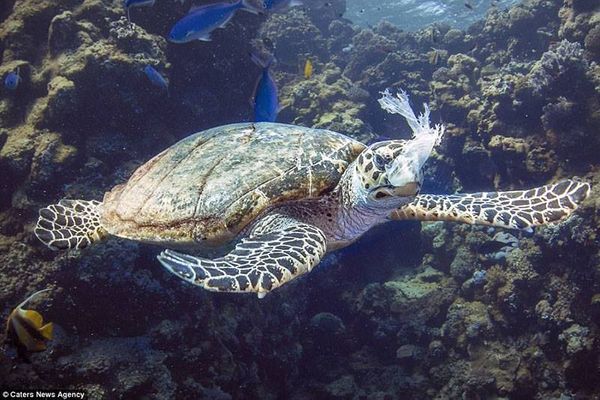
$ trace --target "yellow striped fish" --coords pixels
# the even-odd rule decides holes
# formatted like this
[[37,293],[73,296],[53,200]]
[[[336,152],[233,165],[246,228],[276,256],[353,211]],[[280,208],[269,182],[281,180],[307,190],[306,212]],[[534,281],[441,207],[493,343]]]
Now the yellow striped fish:
[[23,308],[27,303],[40,294],[51,289],[44,289],[34,293],[15,308],[8,317],[6,332],[7,338],[15,344],[20,353],[23,351],[32,352],[38,352],[46,350],[46,342],[52,339],[53,327],[52,322],[44,324],[43,317],[37,312],[33,310],[27,310]]

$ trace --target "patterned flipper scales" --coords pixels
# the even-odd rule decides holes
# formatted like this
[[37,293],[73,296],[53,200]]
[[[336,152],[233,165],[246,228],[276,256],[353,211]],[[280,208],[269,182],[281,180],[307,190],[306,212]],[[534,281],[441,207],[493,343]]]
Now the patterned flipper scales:
[[212,291],[231,292],[256,292],[261,299],[270,291],[298,276],[310,271],[318,263],[326,251],[326,237],[319,228],[280,214],[272,214],[261,219],[253,229],[248,238],[244,239],[226,256],[212,260],[197,257],[168,250],[163,251],[157,258],[165,268],[179,277],[191,283]]
[[558,222],[568,217],[590,193],[590,183],[567,179],[560,182],[522,191],[490,192],[450,195],[420,195],[412,202],[392,212],[390,218],[395,220],[452,221],[518,229],[529,229],[535,226]]
[[102,227],[98,210],[101,203],[97,201],[71,200],[64,199],[57,204],[53,204],[45,208],[40,209],[38,222],[34,231],[35,235],[45,244],[50,248],[54,250],[80,249],[88,246],[94,242],[100,241],[108,235],[107,231]]

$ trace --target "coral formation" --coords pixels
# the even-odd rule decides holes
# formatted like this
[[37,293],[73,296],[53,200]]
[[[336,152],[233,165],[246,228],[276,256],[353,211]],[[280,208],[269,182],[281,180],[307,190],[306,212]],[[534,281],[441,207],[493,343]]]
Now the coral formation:
[[[91,398],[429,399],[460,398],[568,399],[598,397],[600,292],[600,177],[598,166],[600,143],[600,10],[596,2],[528,0],[508,10],[496,9],[465,31],[437,24],[409,33],[387,22],[361,29],[342,17],[346,1],[306,1],[305,7],[262,17],[241,12],[226,30],[215,31],[213,42],[173,45],[164,40],[169,25],[186,12],[178,2],[157,2],[151,13],[135,10],[133,25],[126,21],[121,1],[86,1],[15,0],[0,6],[0,76],[18,69],[22,80],[16,91],[0,91],[0,285],[0,305],[4,316],[33,289],[51,287],[52,299],[40,309],[58,328],[47,352],[31,355],[31,364],[21,363],[6,345],[0,364],[0,386],[84,389]],[[385,116],[373,99],[386,87],[408,89],[415,103],[430,102],[433,119],[447,125],[447,137],[427,165],[428,184],[436,191],[508,189],[533,185],[576,174],[592,182],[593,194],[578,215],[562,224],[529,232],[508,232],[436,222],[385,226],[347,249],[331,255],[309,275],[260,301],[253,297],[220,296],[178,283],[156,265],[156,248],[115,240],[81,254],[55,254],[36,241],[31,230],[39,206],[63,196],[100,199],[106,190],[126,179],[139,164],[185,135],[214,125],[250,119],[249,102],[257,73],[246,54],[251,46],[274,53],[278,61],[273,70],[281,95],[280,122],[333,129],[362,140],[407,137],[409,130],[399,118]],[[141,70],[151,64],[169,79],[169,96],[153,87]],[[300,71],[308,58],[314,63],[314,75],[307,80]]]

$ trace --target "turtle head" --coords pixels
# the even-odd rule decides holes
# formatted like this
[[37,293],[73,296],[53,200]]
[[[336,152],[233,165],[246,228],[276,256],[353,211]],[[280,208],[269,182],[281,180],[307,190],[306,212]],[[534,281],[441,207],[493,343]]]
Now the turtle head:
[[417,137],[411,140],[394,140],[378,142],[365,149],[356,159],[355,190],[359,191],[367,202],[373,204],[386,204],[390,202],[402,202],[401,198],[407,198],[411,199],[419,193],[423,180],[423,168],[435,144],[436,137],[431,135]]
[[419,192],[423,181],[423,168],[433,149],[440,142],[445,128],[441,125],[430,126],[428,105],[424,105],[424,112],[417,117],[411,108],[407,94],[401,91],[395,97],[387,89],[378,101],[383,109],[390,113],[402,115],[405,119],[412,131],[412,138],[407,140],[388,140],[375,143],[364,149],[355,161],[354,168],[350,169],[352,177],[347,180],[352,182],[350,188],[346,191],[351,193],[348,197],[350,205],[366,204],[370,207],[386,208],[399,206],[404,203],[412,201]]
[[420,189],[423,177],[422,166],[405,155],[408,142],[403,140],[377,142],[370,146],[359,155],[356,165],[356,179],[360,181],[358,190],[362,192],[364,198],[370,202],[376,202],[393,197],[412,197],[417,195]]

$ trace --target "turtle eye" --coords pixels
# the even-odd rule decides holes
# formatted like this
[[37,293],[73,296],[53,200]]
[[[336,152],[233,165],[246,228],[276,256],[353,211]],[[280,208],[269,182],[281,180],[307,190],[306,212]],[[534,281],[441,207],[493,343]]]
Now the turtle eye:
[[375,152],[373,159],[374,166],[379,170],[384,170],[386,162],[386,160],[382,156],[376,153]]

